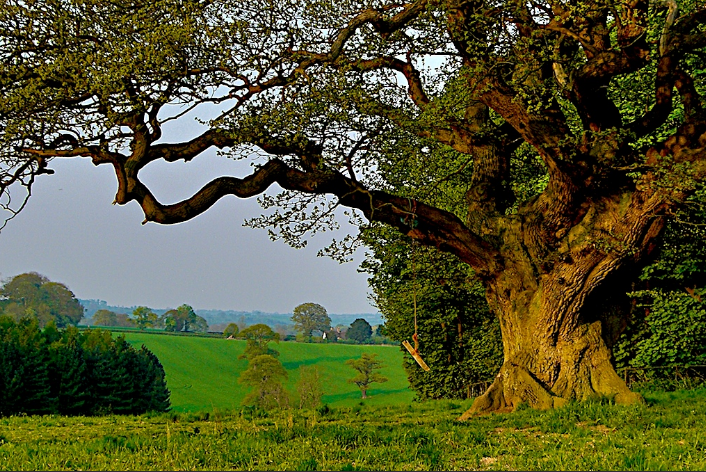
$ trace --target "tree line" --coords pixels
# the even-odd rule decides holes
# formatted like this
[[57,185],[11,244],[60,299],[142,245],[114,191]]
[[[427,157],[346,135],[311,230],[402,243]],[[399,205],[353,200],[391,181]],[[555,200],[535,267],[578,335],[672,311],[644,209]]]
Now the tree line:
[[147,328],[162,329],[169,332],[208,332],[208,322],[202,317],[196,314],[193,308],[187,304],[183,304],[177,308],[168,310],[163,315],[158,315],[147,307],[143,306],[136,307],[131,314],[118,313],[105,309],[100,309],[96,311],[91,319],[91,323],[96,326],[115,327],[136,327],[142,330]]
[[170,407],[170,393],[166,385],[164,369],[156,356],[144,346],[138,349],[132,347],[122,335],[114,339],[108,331],[90,329],[83,332],[72,326],[59,330],[54,322],[50,320],[42,330],[36,318],[24,317],[17,322],[8,316],[0,316],[0,416],[23,414],[97,415],[110,413],[121,414],[139,414],[151,411],[167,411]]
[[[51,281],[46,277],[35,272],[30,272],[15,276],[5,281],[0,288],[0,313],[10,317],[17,321],[24,317],[36,318],[41,328],[52,322],[59,328],[78,325],[85,311],[83,307],[66,285]],[[117,327],[157,328],[172,332],[205,332],[209,329],[207,321],[196,313],[190,305],[183,304],[177,308],[169,310],[160,316],[147,307],[143,306],[136,307],[131,314],[119,313],[104,309],[97,310],[90,321],[94,326]]]

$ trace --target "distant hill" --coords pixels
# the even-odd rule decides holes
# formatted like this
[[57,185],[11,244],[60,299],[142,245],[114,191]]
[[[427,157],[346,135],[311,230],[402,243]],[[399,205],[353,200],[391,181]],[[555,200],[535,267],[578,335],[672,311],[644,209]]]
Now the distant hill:
[[[238,385],[238,377],[247,366],[247,360],[237,358],[245,349],[246,341],[188,336],[166,336],[134,331],[125,333],[126,340],[138,349],[143,344],[158,357],[166,372],[168,387],[171,391],[171,400],[174,411],[212,411],[238,408],[249,389]],[[349,359],[360,358],[362,353],[375,353],[383,363],[381,374],[390,380],[384,383],[376,383],[371,386],[371,396],[365,400],[366,404],[379,405],[410,404],[415,395],[409,384],[403,365],[403,353],[398,346],[353,345],[349,344],[281,342],[271,346],[280,352],[279,359],[290,375],[284,386],[290,392],[295,392],[300,366],[317,366],[324,394],[322,402],[332,407],[354,407],[362,401],[359,389],[347,380],[356,373],[344,362]]]
[[[277,325],[292,325],[291,319],[292,313],[272,313],[257,311],[245,312],[247,311],[202,309],[194,308],[194,311],[211,325],[218,325],[243,322],[248,325],[263,323],[273,327]],[[85,318],[91,318],[97,310],[104,309],[119,313],[131,313],[137,306],[126,307],[109,305],[106,301],[95,299],[78,299],[85,310]],[[382,315],[378,313],[340,314],[329,313],[333,326],[340,325],[349,326],[356,318],[364,318],[372,327],[383,323]],[[160,316],[171,308],[149,308]]]

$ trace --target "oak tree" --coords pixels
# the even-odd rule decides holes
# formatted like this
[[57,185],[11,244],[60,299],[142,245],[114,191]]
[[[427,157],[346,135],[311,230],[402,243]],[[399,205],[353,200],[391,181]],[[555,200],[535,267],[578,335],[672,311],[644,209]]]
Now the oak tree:
[[166,331],[174,331],[179,332],[183,331],[188,332],[206,332],[208,329],[208,323],[204,318],[196,314],[192,307],[186,304],[183,304],[176,309],[171,309],[164,313],[163,317],[163,321]]
[[[295,0],[236,2],[228,0],[92,0],[0,1],[0,205],[12,218],[26,202],[19,190],[30,189],[37,175],[50,172],[51,159],[84,156],[114,169],[118,182],[115,204],[140,204],[147,222],[174,224],[197,217],[226,195],[244,198],[261,195],[261,203],[271,211],[249,223],[300,247],[305,233],[336,225],[335,208],[347,207],[354,222],[364,225],[389,225],[422,244],[450,253],[473,268],[485,288],[490,310],[499,318],[504,344],[504,362],[494,382],[469,413],[513,408],[522,402],[541,409],[602,395],[624,404],[640,400],[613,371],[610,348],[621,324],[607,296],[648,253],[672,211],[686,202],[706,177],[704,90],[706,8],[698,0],[588,0],[571,2],[458,0],[362,1]],[[250,175],[217,177],[185,200],[166,205],[152,192],[139,173],[154,161],[189,161],[211,149],[255,166]],[[163,139],[163,125],[197,115],[206,126],[199,136],[176,143]],[[515,182],[538,170],[541,175],[529,191]],[[350,239],[343,239],[327,252],[345,258]]]
[[291,319],[295,325],[295,329],[301,333],[306,338],[310,338],[313,330],[319,330],[325,332],[331,330],[331,320],[327,313],[326,309],[321,305],[314,303],[304,303],[294,308]]
[[234,337],[238,335],[240,330],[237,324],[235,323],[229,323],[223,331],[223,337],[230,338],[230,337]]
[[154,326],[157,322],[158,318],[156,314],[147,307],[143,306],[139,306],[133,310],[132,315],[132,319],[137,327],[141,330],[144,330],[145,328]]
[[93,326],[117,326],[117,314],[111,310],[103,309],[98,309],[93,315],[91,321]]

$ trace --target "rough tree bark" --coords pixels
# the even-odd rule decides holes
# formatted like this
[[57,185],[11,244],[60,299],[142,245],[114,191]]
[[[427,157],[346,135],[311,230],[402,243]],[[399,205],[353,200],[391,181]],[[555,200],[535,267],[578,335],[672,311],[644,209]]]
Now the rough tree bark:
[[[616,194],[611,199],[592,204],[578,223],[559,241],[556,249],[540,261],[531,255],[542,253],[528,228],[522,229],[521,217],[504,228],[503,259],[505,264],[502,270],[491,275],[487,281],[487,297],[491,308],[500,319],[504,348],[504,362],[494,382],[485,394],[478,398],[462,418],[491,411],[510,411],[523,402],[534,408],[545,409],[565,405],[567,401],[597,398],[609,398],[617,403],[626,404],[642,401],[638,394],[631,392],[612,367],[610,346],[616,339],[615,325],[622,325],[624,312],[610,310],[595,297],[604,297],[611,288],[605,286],[606,280],[626,266],[632,265],[650,250],[650,245],[662,228],[665,219],[654,217],[662,200],[657,194],[646,200],[641,191],[630,194]],[[624,293],[626,286],[618,282],[614,290]]]

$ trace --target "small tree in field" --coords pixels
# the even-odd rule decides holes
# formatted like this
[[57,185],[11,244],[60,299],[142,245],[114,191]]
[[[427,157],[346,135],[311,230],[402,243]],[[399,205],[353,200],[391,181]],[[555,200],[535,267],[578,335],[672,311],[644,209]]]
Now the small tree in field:
[[314,409],[320,405],[323,394],[321,386],[321,378],[318,368],[314,366],[307,366],[303,365],[299,367],[300,376],[296,388],[299,399],[299,409]]
[[346,364],[349,365],[358,372],[358,375],[348,381],[357,385],[361,391],[363,399],[367,398],[367,391],[371,383],[380,383],[387,382],[389,379],[374,371],[382,368],[382,361],[376,360],[377,354],[373,354],[363,353],[360,359],[351,359],[346,361]]
[[260,355],[251,359],[247,369],[243,371],[239,379],[239,383],[244,384],[254,389],[251,393],[247,395],[243,401],[244,405],[254,405],[264,409],[281,408],[289,407],[289,399],[287,393],[282,385],[282,381],[288,379],[288,374],[282,365],[280,361],[269,355]]
[[279,342],[279,334],[274,332],[270,327],[264,324],[256,324],[246,328],[239,333],[238,337],[243,338],[247,340],[245,351],[239,358],[242,359],[252,359],[261,355],[268,355],[274,357],[279,357],[279,352],[268,347],[270,341]]

